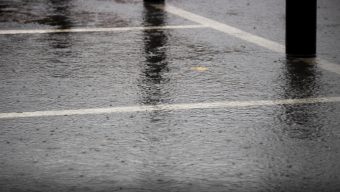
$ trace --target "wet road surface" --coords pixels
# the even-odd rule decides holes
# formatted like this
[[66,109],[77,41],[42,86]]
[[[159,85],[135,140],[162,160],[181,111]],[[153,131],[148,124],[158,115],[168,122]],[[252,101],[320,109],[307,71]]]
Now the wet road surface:
[[[71,0],[7,1],[0,1],[0,58],[0,191],[218,191],[340,191],[340,74],[336,72],[340,63],[340,4],[335,0],[319,1],[318,51],[321,58],[334,63],[335,68],[325,68],[320,60],[304,61],[286,60],[283,53],[273,51],[256,43],[251,43],[207,26],[193,28],[185,26],[199,25],[189,17],[185,18],[137,0],[103,0],[89,1]],[[229,25],[274,42],[284,43],[284,1],[217,0],[213,2],[205,0],[168,0],[167,4],[224,24]],[[124,28],[124,31],[60,32],[35,33],[29,30],[95,29],[96,28]],[[233,105],[217,106],[212,102],[237,102]],[[172,29],[150,29],[147,27],[162,27],[176,26]],[[22,34],[5,34],[10,30],[21,30]],[[20,117],[20,114],[39,114],[34,117]],[[309,103],[310,98],[327,98],[331,100],[318,99]],[[69,110],[79,110],[76,116]],[[266,101],[259,104],[253,104],[258,101]],[[92,113],[97,110],[106,112]]]

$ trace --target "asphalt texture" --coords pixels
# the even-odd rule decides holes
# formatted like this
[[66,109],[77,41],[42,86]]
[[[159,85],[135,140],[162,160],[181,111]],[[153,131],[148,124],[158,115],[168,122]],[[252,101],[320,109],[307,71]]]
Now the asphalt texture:
[[[162,110],[90,115],[92,114],[21,118],[0,118],[0,192],[67,191],[132,191],[196,191],[233,191],[336,192],[340,190],[340,102],[321,103],[181,110]],[[210,28],[187,28],[101,32],[26,34],[0,34],[0,114],[42,111],[105,108],[109,107],[154,106],[165,104],[189,104],[220,101],[245,101],[299,99],[340,96],[340,75],[320,68],[317,61],[305,61],[287,60],[284,54],[275,52]],[[91,1],[73,0],[1,0],[0,5],[0,31],[15,30],[134,27],[192,25],[196,23],[156,8],[139,0],[95,0]],[[168,4],[282,44],[284,43],[285,0],[168,0]],[[340,3],[336,0],[318,1],[318,56],[340,65]]]

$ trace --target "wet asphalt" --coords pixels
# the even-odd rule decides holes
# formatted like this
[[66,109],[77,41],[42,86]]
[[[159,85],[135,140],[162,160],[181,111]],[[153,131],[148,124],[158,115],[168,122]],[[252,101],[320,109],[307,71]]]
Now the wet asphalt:
[[[137,191],[198,191],[258,191],[311,192],[322,191],[333,192],[340,191],[340,103],[316,103],[308,104],[243,107],[210,109],[174,110],[86,115],[0,119],[0,192],[49,191]],[[225,101],[241,101],[295,99],[340,96],[340,75],[320,68],[316,63],[287,60],[283,54],[273,52],[209,28],[188,29],[136,30],[131,31],[0,35],[0,113],[134,106]],[[138,0],[95,0],[91,1],[71,0],[1,0],[0,5],[0,30],[21,29],[61,29],[94,27],[125,27],[191,25],[195,23],[155,8]],[[213,0],[168,0],[167,3],[199,15],[224,23],[277,42],[284,43],[285,0]],[[318,1],[318,56],[340,65],[340,3],[335,0]]]

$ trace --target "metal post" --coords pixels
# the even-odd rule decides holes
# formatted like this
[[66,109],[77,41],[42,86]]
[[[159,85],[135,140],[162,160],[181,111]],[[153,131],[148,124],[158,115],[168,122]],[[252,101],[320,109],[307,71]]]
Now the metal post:
[[292,58],[307,58],[316,57],[316,39],[317,17],[317,0],[286,0],[286,51],[287,57]]

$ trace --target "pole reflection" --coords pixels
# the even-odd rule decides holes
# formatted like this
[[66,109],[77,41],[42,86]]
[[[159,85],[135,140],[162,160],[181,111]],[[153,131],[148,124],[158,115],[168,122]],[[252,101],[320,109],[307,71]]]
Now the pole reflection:
[[[320,80],[320,75],[317,71],[314,59],[303,60],[295,59],[288,59],[286,62],[286,69],[284,73],[285,84],[284,85],[284,98],[313,98],[319,96],[320,88],[319,82]],[[323,127],[321,111],[322,106],[319,104],[308,104],[304,105],[303,104],[299,105],[284,105],[284,113],[282,116],[282,122],[285,126],[283,131],[287,132],[288,136],[292,138],[305,139],[313,139],[320,136],[322,127]]]
[[[73,25],[70,16],[71,18],[72,1],[68,0],[49,0],[49,4],[50,8],[52,11],[52,13],[44,19],[39,22],[41,23],[55,27],[58,29],[67,29],[71,28]],[[72,44],[71,39],[71,35],[68,33],[63,33],[61,34],[50,34],[49,37],[51,47],[56,49],[60,49],[69,48]]]
[[[162,30],[145,30],[143,33],[144,51],[145,59],[145,63],[143,63],[142,73],[141,78],[138,84],[141,90],[141,99],[140,103],[150,105],[155,105],[164,102],[168,96],[166,89],[166,85],[169,80],[164,74],[169,71],[167,57],[166,49],[168,38],[166,33]],[[146,2],[144,2],[143,22],[143,26],[162,26],[166,24],[167,17],[163,10],[156,9]]]
[[[162,184],[158,181],[163,178],[166,180],[165,173],[172,171],[172,166],[169,162],[171,155],[171,147],[172,143],[169,141],[171,129],[169,126],[171,125],[170,120],[171,117],[167,111],[153,111],[144,115],[146,115],[142,130],[140,132],[140,137],[146,144],[139,149],[144,152],[143,153],[141,161],[143,162],[143,171],[140,172],[140,177],[143,178],[140,184],[142,188],[156,189],[158,190],[170,184]],[[144,48],[143,52],[145,59],[142,64],[140,77],[138,81],[138,85],[140,92],[140,103],[147,105],[155,105],[168,102],[169,96],[169,78],[166,73],[169,71],[167,54],[168,34],[162,30],[144,30],[142,39],[143,37]],[[144,2],[143,21],[143,26],[159,26],[166,25],[167,21],[167,16],[165,12],[161,10],[153,8],[150,3]]]
[[51,13],[44,18],[38,21],[38,23],[46,25],[54,26],[58,29],[67,29],[72,28],[73,24],[70,18],[72,5],[72,0],[48,0],[48,8],[51,9]]
[[316,64],[314,59],[287,59],[286,64],[286,70],[284,75],[286,81],[284,97],[288,98],[304,98],[317,97],[319,92],[318,75],[316,69]]
[[[74,54],[71,48],[73,44],[73,38],[72,34],[68,33],[50,33],[46,35],[47,41],[51,49],[49,50],[54,56],[50,58],[47,64],[47,68],[51,76],[57,78],[65,78],[71,76],[74,71],[69,62],[67,58],[70,58]],[[74,25],[71,19],[72,5],[72,0],[49,0],[48,3],[49,8],[51,11],[49,15],[45,18],[39,21],[40,24],[50,25],[58,29],[69,29]]]

